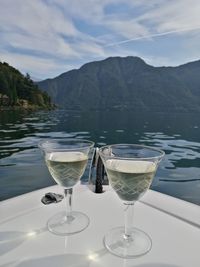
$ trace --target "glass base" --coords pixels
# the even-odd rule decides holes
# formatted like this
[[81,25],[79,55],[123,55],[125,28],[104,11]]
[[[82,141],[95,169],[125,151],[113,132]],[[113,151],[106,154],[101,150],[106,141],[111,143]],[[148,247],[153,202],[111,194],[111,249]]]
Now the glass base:
[[151,238],[144,232],[136,228],[131,228],[130,234],[130,238],[126,238],[124,234],[124,227],[117,227],[119,228],[114,228],[110,230],[111,231],[107,233],[104,238],[104,244],[107,249],[113,254],[119,257],[124,258],[135,258],[143,255],[150,251],[152,244]]
[[89,225],[89,220],[88,216],[83,213],[79,212],[73,211],[66,216],[66,212],[64,211],[54,215],[53,217],[48,220],[47,225],[48,228],[50,232],[54,233],[54,234],[63,236],[70,235],[81,232],[82,231]]

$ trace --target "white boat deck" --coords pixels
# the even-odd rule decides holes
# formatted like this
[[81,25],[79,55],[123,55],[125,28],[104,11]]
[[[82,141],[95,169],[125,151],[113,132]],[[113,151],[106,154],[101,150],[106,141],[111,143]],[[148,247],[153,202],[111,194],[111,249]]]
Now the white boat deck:
[[105,249],[102,241],[105,233],[111,228],[118,226],[123,225],[124,221],[123,212],[123,204],[112,190],[102,194],[95,194],[83,185],[78,185],[74,188],[73,209],[81,211],[87,214],[90,219],[90,226],[82,232],[71,236],[65,237],[57,236],[49,232],[46,227],[46,223],[49,217],[64,208],[65,204],[64,201],[57,204],[43,205],[40,200],[45,193],[50,192],[58,192],[62,193],[62,188],[55,186],[47,188],[4,201],[0,203],[0,267],[47,267],[76,267],[99,266],[106,267],[110,266],[121,267],[200,267],[200,207],[196,205],[188,203],[166,195],[149,190],[142,200],[135,205],[134,226],[141,229],[146,232],[151,236],[153,242],[151,251],[144,256],[133,259],[124,260],[111,254]]

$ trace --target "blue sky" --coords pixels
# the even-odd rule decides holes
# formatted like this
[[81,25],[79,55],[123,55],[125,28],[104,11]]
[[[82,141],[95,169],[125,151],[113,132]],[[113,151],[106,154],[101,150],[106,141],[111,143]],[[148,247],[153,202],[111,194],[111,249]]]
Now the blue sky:
[[92,61],[99,60],[112,56],[137,56],[141,57],[149,64],[156,66],[173,66],[200,59],[200,0],[26,0],[0,0],[0,61],[5,61],[17,68],[24,73],[28,72],[33,78],[44,79],[50,77],[54,77],[66,71],[79,67],[85,63]]

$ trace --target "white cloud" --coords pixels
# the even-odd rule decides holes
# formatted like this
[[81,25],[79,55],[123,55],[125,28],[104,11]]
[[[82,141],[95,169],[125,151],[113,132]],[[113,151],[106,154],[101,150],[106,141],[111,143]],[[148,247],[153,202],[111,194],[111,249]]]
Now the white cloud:
[[[2,62],[7,62],[14,67],[18,69],[24,74],[28,72],[31,76],[38,78],[44,79],[45,78],[54,77],[62,73],[62,72],[70,70],[75,68],[75,65],[71,64],[64,63],[58,62],[51,58],[46,59],[42,58],[37,58],[33,56],[29,55],[24,55],[17,53],[8,53],[4,51],[3,50],[3,55],[0,51],[0,57]],[[44,78],[44,74],[45,72],[46,76]]]
[[50,35],[53,33],[60,33],[65,34],[69,36],[74,36],[78,34],[78,32],[70,19],[66,18],[61,10],[55,7],[51,6],[47,6],[44,2],[40,0],[28,1],[24,2],[23,0],[3,0],[2,2],[1,0],[0,19],[1,25],[5,25],[10,30],[18,28],[25,31],[27,33],[32,34],[36,36]]
[[[150,63],[157,62],[178,62],[178,56],[175,60],[172,56],[163,55],[156,56],[156,51],[147,54],[144,46],[143,51],[138,51],[134,41],[144,37],[148,40],[154,40],[158,42],[158,38],[167,38],[167,34],[172,33],[174,37],[179,34],[182,38],[182,42],[177,53],[182,61],[187,58],[189,60],[199,56],[199,52],[197,43],[199,38],[195,37],[194,33],[188,30],[200,27],[200,0],[168,0],[137,0],[133,1],[123,0],[89,0],[85,1],[81,0],[36,0],[32,1],[16,0],[1,0],[0,19],[0,41],[1,60],[8,60],[9,63],[23,70],[34,73],[34,76],[53,76],[67,70],[71,67],[80,67],[81,62],[85,62],[103,58],[115,55],[137,55],[148,58]],[[124,44],[133,42],[133,50]],[[87,31],[86,25],[90,25],[94,32]],[[77,19],[84,24],[81,28],[76,23]],[[107,45],[115,43],[118,45],[115,47],[110,47]],[[117,10],[121,4],[122,10]],[[111,13],[107,12],[109,6]],[[123,6],[128,9],[123,11]],[[98,32],[98,28],[103,30]]]
[[137,17],[136,20],[141,23],[144,22],[148,25],[148,24],[152,25],[154,29],[158,32],[177,30],[179,29],[188,27],[189,28],[200,26],[199,11],[200,13],[200,2],[197,0],[187,1],[189,0],[175,0],[171,1],[163,1],[160,6],[157,0],[158,5],[157,5],[150,9],[145,13]]
[[3,29],[3,35],[2,40],[8,45],[14,48],[23,49],[27,49],[53,54],[57,53],[61,56],[78,56],[77,54],[69,44],[64,44],[63,37],[59,34],[63,34],[67,36],[74,36],[78,35],[78,32],[71,21],[64,17],[63,13],[59,10],[51,7],[47,7],[42,1],[37,0],[31,1],[27,1],[25,5],[23,0],[19,0],[13,1],[7,0],[9,1],[3,1],[0,11],[0,24]]
[[133,36],[137,37],[141,37],[145,35],[149,34],[149,32],[147,28],[135,21],[131,19],[129,20],[121,20],[123,21],[117,20],[107,21],[106,24],[109,28],[115,32],[115,34],[122,36],[120,37],[128,38],[132,38]]

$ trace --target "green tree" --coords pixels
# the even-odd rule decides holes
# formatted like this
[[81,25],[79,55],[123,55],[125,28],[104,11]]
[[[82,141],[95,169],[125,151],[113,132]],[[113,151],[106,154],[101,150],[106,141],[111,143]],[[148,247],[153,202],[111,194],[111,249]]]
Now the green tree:
[[27,73],[25,76],[21,74],[18,70],[14,68],[7,63],[6,62],[2,63],[0,61],[0,93],[8,96],[10,101],[9,100],[9,105],[15,105],[18,103],[18,99],[22,99],[27,100],[29,104],[41,107],[49,107],[51,106],[51,102],[47,95],[42,92],[38,87],[31,79],[30,75]]

